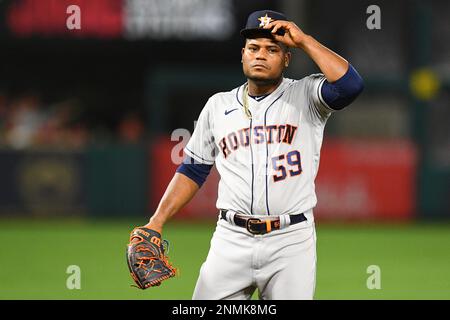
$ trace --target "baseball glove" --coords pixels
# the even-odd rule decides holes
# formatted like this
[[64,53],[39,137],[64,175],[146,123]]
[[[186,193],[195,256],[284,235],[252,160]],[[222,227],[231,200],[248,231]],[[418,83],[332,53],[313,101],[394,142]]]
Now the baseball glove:
[[131,232],[130,239],[126,252],[127,262],[131,276],[140,289],[145,289],[154,286],[159,286],[163,280],[165,280],[175,276],[176,270],[168,261],[165,251],[164,245],[168,246],[167,240],[161,240],[161,234],[154,230],[143,227],[138,227]]

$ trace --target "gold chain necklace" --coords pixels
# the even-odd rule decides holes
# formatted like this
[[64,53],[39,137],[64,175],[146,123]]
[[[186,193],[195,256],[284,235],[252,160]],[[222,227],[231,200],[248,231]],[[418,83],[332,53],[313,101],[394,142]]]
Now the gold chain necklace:
[[244,111],[248,118],[251,120],[252,118],[251,111],[250,113],[248,102],[248,84],[246,84],[243,91],[243,103]]

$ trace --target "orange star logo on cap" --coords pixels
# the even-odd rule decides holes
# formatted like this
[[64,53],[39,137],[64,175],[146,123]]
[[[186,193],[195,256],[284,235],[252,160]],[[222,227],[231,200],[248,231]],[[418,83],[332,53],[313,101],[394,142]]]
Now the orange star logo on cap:
[[263,27],[268,25],[272,20],[272,18],[268,16],[267,12],[266,15],[263,17],[258,18],[258,19],[261,23],[260,22],[259,27]]

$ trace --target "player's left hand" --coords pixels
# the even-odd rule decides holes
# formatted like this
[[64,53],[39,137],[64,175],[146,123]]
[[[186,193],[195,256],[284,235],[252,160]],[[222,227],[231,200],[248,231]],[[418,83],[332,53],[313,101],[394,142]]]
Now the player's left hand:
[[[263,27],[266,29],[272,29],[272,34],[275,40],[284,44],[289,47],[297,47],[297,48],[301,47],[307,36],[293,21],[276,20],[271,22]],[[284,29],[285,33],[281,35],[275,33],[280,29]]]

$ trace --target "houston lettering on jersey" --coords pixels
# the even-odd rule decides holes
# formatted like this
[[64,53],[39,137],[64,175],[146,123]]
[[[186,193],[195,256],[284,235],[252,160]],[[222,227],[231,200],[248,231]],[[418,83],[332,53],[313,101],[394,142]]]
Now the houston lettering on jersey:
[[[230,133],[221,139],[219,143],[219,147],[225,158],[240,147],[248,147],[251,141],[253,144],[260,144],[265,142],[267,137],[267,144],[278,143],[282,143],[291,144],[294,138],[297,128],[298,127],[288,124],[284,125],[270,125],[264,126],[260,125],[252,128],[248,127]],[[250,130],[252,130],[252,134],[250,134]]]

